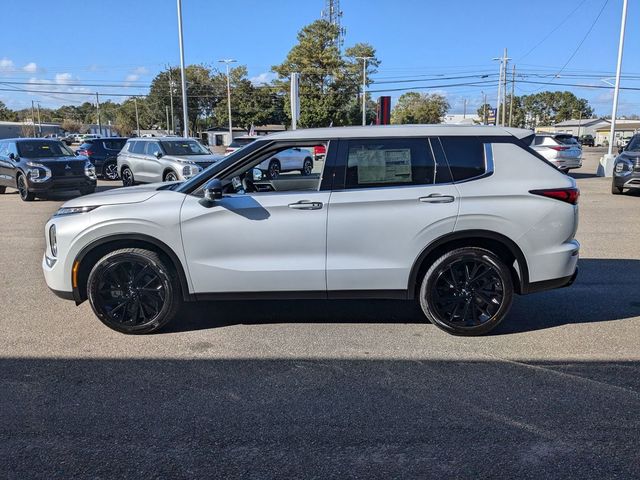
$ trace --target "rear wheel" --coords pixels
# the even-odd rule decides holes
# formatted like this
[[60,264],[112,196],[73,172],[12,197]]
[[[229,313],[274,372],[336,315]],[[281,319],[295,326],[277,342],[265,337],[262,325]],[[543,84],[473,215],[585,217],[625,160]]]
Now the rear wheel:
[[446,253],[436,260],[428,270],[423,278],[419,298],[422,309],[426,317],[439,328],[456,335],[474,336],[487,333],[496,327],[509,311],[513,296],[513,283],[508,267],[493,253],[484,249],[473,247],[463,247]]
[[102,175],[104,179],[113,181],[118,179],[117,165],[117,161],[107,161],[103,167],[103,171]]
[[121,175],[122,183],[124,187],[133,186],[135,183],[134,176],[132,172],[129,167],[123,167],[121,173]]
[[615,185],[616,184],[612,182],[611,191],[611,193],[615,195],[619,195],[623,193],[623,187],[619,187]]
[[268,175],[269,179],[277,179],[280,174],[281,168],[280,162],[277,160],[272,160],[269,164],[268,171]]
[[4,186],[0,186],[0,194],[4,194],[6,190],[6,187]]
[[33,201],[35,198],[35,194],[29,191],[28,185],[26,179],[24,175],[20,174],[17,179],[17,186],[20,196],[23,201]]
[[141,334],[156,331],[172,320],[179,310],[181,303],[180,289],[178,279],[172,267],[163,261],[157,253],[149,250],[128,248],[111,252],[98,261],[89,274],[87,289],[88,298],[95,314],[105,325],[119,332],[130,334]]

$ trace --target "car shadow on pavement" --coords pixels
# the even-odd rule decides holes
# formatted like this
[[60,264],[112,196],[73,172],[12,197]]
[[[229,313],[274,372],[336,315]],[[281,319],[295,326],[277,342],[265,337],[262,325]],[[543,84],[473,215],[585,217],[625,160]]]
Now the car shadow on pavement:
[[598,178],[597,174],[593,173],[572,172],[568,174],[575,179],[597,178]]
[[[622,259],[582,259],[579,263],[579,274],[575,283],[570,287],[523,296],[515,296],[511,313],[492,334],[510,334],[556,327],[562,325],[620,320],[640,316],[640,260]],[[259,301],[223,301],[186,304],[176,320],[157,334],[207,329],[241,324],[288,323],[427,323],[417,303],[412,301],[376,300],[263,300]]]

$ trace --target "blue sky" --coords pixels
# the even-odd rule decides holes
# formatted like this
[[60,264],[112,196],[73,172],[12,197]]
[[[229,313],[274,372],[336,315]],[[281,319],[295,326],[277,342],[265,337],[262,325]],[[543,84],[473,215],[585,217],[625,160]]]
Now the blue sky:
[[[403,92],[389,90],[421,86],[420,91],[446,94],[455,113],[462,113],[464,98],[473,112],[486,92],[491,103],[496,102],[495,76],[482,79],[477,75],[498,73],[498,63],[491,60],[507,47],[519,74],[516,95],[543,90],[567,89],[590,100],[599,115],[610,113],[612,92],[608,90],[524,83],[532,81],[548,81],[560,71],[554,82],[606,86],[601,79],[611,77],[615,69],[622,0],[608,0],[597,23],[593,23],[606,0],[447,0],[340,0],[346,30],[345,47],[361,41],[373,44],[382,63],[374,81],[374,96],[389,93],[395,100]],[[90,92],[143,93],[154,75],[168,64],[178,65],[176,2],[172,0],[46,0],[3,1],[3,17],[11,27],[0,29],[0,89],[0,99],[12,108],[29,107],[33,98],[50,107],[90,100]],[[325,0],[245,0],[241,1],[183,0],[186,63],[215,63],[220,58],[236,58],[256,81],[270,78],[269,67],[282,61],[295,41],[298,29],[319,17]],[[640,29],[636,28],[640,5],[632,0],[629,6],[623,73],[632,76],[621,83],[627,87],[640,87]],[[640,113],[640,91],[621,91],[620,114]],[[56,94],[26,93],[15,89],[60,91]],[[451,83],[490,82],[471,86],[443,86]],[[111,86],[69,85],[103,83]],[[30,82],[27,86],[9,82]],[[417,79],[423,82],[398,82]]]

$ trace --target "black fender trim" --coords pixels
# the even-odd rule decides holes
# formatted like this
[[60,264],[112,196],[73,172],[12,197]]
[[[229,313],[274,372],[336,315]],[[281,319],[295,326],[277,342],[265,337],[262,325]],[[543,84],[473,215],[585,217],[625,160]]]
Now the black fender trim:
[[[154,237],[143,234],[135,234],[119,234],[103,237],[93,241],[84,247],[75,258],[74,263],[77,262],[81,265],[86,255],[96,248],[115,241],[139,241],[151,244],[167,255],[175,268],[179,279],[183,298],[186,302],[193,300],[193,296],[189,292],[188,282],[183,265],[173,250],[166,244]],[[73,287],[73,298],[78,304],[84,301],[77,287]]]
[[464,230],[453,232],[440,237],[426,247],[420,254],[414,262],[409,276],[408,289],[408,298],[411,299],[415,298],[415,294],[417,282],[421,280],[417,278],[423,261],[434,251],[438,248],[450,242],[464,240],[471,238],[480,238],[497,241],[506,247],[516,260],[518,264],[518,271],[520,283],[518,291],[522,294],[528,293],[529,287],[529,276],[528,267],[524,255],[516,243],[507,237],[492,231],[482,230]]

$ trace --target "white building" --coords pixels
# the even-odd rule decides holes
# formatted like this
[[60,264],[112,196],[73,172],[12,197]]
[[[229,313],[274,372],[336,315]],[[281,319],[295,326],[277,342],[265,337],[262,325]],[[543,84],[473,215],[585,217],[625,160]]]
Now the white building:
[[482,120],[478,115],[468,113],[470,114],[449,114],[445,115],[442,123],[447,124],[458,124],[469,125],[480,124]]

